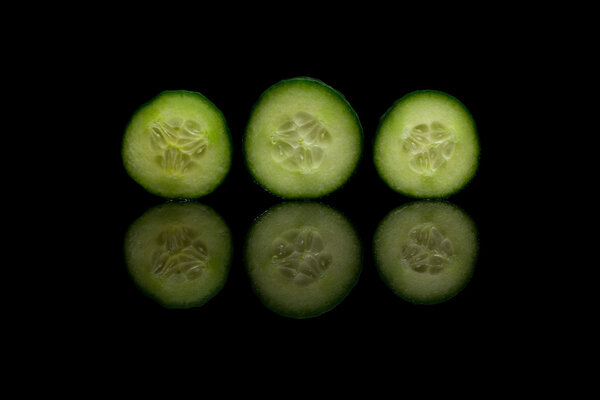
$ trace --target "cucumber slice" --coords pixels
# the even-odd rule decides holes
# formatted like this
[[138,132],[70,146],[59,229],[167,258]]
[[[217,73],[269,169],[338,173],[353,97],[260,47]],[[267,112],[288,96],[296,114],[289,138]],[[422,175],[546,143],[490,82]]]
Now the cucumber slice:
[[244,140],[244,149],[248,168],[257,182],[270,192],[284,198],[314,198],[326,195],[341,187],[349,178],[356,168],[362,149],[362,129],[357,115],[341,93],[322,82],[311,78],[295,78],[281,81],[267,89],[261,96],[253,108],[246,129]]
[[374,248],[377,266],[381,277],[396,294],[407,301],[419,304],[432,304],[444,302],[459,293],[469,281],[474,270],[478,247],[476,227],[470,217],[457,207],[448,203],[439,201],[421,201],[399,207],[387,215],[378,226],[374,238]]
[[134,222],[129,228],[125,238],[125,260],[130,274],[137,286],[145,293],[167,308],[186,308],[202,306],[219,292],[226,282],[232,253],[232,241],[230,232],[226,224],[213,209],[205,205],[191,203],[168,203],[152,208]]
[[347,219],[338,212],[327,206],[317,203],[284,203],[271,208],[257,219],[249,232],[246,247],[247,270],[255,293],[266,307],[279,315],[295,318],[315,317],[329,311],[338,305],[349,293],[357,281],[361,267],[361,248],[356,232]]
[[128,174],[148,191],[157,195],[168,198],[196,198],[208,194],[221,184],[230,169],[232,148],[231,140],[225,118],[217,107],[200,93],[180,90],[163,92],[142,107],[134,114],[125,131],[122,148],[122,158]]
[[383,116],[377,131],[374,146],[374,161],[379,174],[392,189],[409,196],[419,198],[435,198],[446,197],[459,191],[472,179],[478,166],[479,150],[479,143],[474,120],[465,106],[451,95],[437,91],[427,90],[413,92],[399,99]]

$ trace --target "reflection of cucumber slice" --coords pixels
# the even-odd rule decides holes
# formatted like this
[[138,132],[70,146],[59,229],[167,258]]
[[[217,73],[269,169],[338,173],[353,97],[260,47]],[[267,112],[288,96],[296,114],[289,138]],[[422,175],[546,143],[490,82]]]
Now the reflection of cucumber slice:
[[474,121],[466,107],[455,98],[445,93],[434,91],[418,91],[406,95],[395,103],[382,118],[376,136],[374,147],[374,161],[380,175],[392,189],[413,197],[446,197],[458,191],[470,181],[477,169],[479,152],[479,144]]
[[152,193],[169,198],[193,198],[202,196],[211,192],[222,182],[229,170],[231,162],[231,141],[225,119],[217,107],[201,94],[187,91],[165,91],[139,109],[132,118],[124,134],[122,153],[125,168],[132,178]]
[[472,220],[462,211],[449,203],[422,201],[399,207],[386,216],[376,230],[374,241],[374,249],[380,276],[395,293],[408,301],[420,304],[430,304],[443,302],[457,294],[468,282],[474,269],[478,246],[476,228]]
[[225,283],[227,276],[232,252],[231,235],[224,221],[210,207],[196,203],[168,203],[151,209],[133,223],[126,234],[125,245],[126,262],[131,276],[140,289],[168,308],[185,308],[201,306],[218,293]]
[[361,265],[361,250],[357,235],[348,220],[336,211],[326,206],[316,203],[286,203],[274,207],[258,218],[249,232],[246,251],[248,273],[256,293],[265,306],[278,314],[295,318],[305,318],[320,315],[332,309],[344,299],[357,281]]
[[247,125],[244,142],[245,155],[249,169],[256,181],[269,191],[282,197],[291,198],[313,198],[325,195],[337,189],[348,180],[355,169],[361,153],[362,141],[362,129],[356,114],[350,105],[340,93],[320,81],[308,78],[294,78],[277,83],[266,90],[255,105]]

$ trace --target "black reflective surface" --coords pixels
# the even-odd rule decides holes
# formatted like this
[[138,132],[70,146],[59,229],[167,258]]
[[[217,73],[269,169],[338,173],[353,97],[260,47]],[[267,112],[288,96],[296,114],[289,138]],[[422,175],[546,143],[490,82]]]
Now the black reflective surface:
[[[440,331],[452,336],[468,332],[491,332],[498,329],[510,331],[520,303],[518,296],[521,285],[518,259],[510,252],[511,210],[521,205],[507,194],[519,189],[511,186],[512,167],[506,161],[507,144],[501,138],[507,134],[502,117],[506,110],[500,106],[505,81],[489,74],[484,64],[466,63],[445,69],[425,68],[399,63],[391,59],[379,60],[371,54],[373,62],[354,63],[337,53],[329,62],[273,63],[262,53],[254,58],[231,55],[195,65],[163,69],[156,66],[144,70],[145,63],[135,57],[109,66],[116,82],[104,88],[117,94],[102,112],[110,115],[102,129],[106,135],[102,140],[105,153],[99,171],[98,194],[107,210],[101,219],[102,233],[91,248],[99,254],[101,274],[85,298],[103,327],[117,336],[122,333],[148,339],[149,332],[184,331],[219,339],[244,347],[247,340],[269,337],[280,341],[283,334],[310,335],[320,332],[343,334],[346,340],[371,343],[379,337],[411,336],[415,332],[433,336]],[[343,94],[358,114],[364,133],[363,154],[355,173],[342,189],[317,200],[333,207],[345,215],[357,230],[363,249],[363,267],[358,283],[341,304],[325,315],[307,320],[295,320],[279,316],[265,308],[252,292],[244,265],[244,245],[247,233],[255,218],[283,200],[272,195],[255,183],[246,168],[242,151],[243,131],[252,106],[265,89],[280,80],[296,76],[309,76],[323,81]],[[233,142],[233,163],[229,175],[216,191],[198,201],[211,207],[225,220],[233,235],[233,260],[225,288],[200,309],[167,310],[139,292],[129,277],[123,259],[123,240],[128,227],[149,208],[167,201],[147,192],[127,175],[121,163],[120,150],[122,135],[128,120],[138,107],[162,91],[178,89],[199,91],[220,108],[227,120]],[[478,171],[472,181],[460,192],[446,199],[464,210],[475,222],[479,235],[479,256],[472,279],[460,294],[445,303],[431,306],[415,306],[395,296],[378,276],[372,251],[373,235],[378,224],[394,208],[414,200],[392,191],[378,176],[372,161],[372,143],[379,119],[396,99],[419,88],[445,91],[462,101],[473,115],[479,132],[481,155]]]

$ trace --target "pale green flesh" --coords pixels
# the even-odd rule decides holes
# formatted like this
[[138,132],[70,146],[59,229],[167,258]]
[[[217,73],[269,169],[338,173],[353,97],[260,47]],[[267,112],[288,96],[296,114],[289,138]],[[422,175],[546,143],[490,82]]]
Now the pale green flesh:
[[413,197],[428,198],[445,197],[458,191],[468,183],[477,169],[479,153],[479,144],[474,121],[469,112],[460,101],[445,93],[433,91],[419,91],[407,95],[394,104],[383,117],[377,132],[374,147],[374,162],[381,177],[392,189]]
[[231,142],[226,122],[220,111],[207,99],[199,93],[183,91],[174,91],[162,93],[135,113],[126,130],[123,142],[122,156],[126,170],[132,178],[152,193],[169,198],[196,198],[212,192],[222,181],[228,173],[231,162]]
[[344,299],[357,281],[361,266],[361,252],[359,240],[352,226],[346,218],[329,207],[316,203],[284,203],[269,210],[258,219],[249,232],[246,247],[246,260],[248,273],[256,294],[266,307],[280,315],[296,318],[305,318],[320,315],[334,308]]
[[336,91],[321,82],[306,78],[297,78],[279,82],[265,91],[255,106],[247,125],[244,141],[245,156],[250,171],[258,183],[271,192],[284,198],[316,198],[332,192],[346,182],[356,167],[362,149],[362,131],[358,118],[347,101]]
[[226,224],[212,208],[198,203],[169,203],[152,208],[132,224],[127,233],[125,240],[125,255],[127,267],[132,278],[141,290],[166,307],[173,308],[184,308],[201,306],[213,297],[222,288],[226,281],[232,252],[231,234]]
[[397,208],[387,215],[377,228],[374,239],[374,248],[378,270],[383,280],[399,296],[411,302],[421,304],[434,304],[448,300],[461,291],[470,279],[474,270],[477,253],[477,237],[476,228],[471,218],[458,208],[445,202],[420,201]]

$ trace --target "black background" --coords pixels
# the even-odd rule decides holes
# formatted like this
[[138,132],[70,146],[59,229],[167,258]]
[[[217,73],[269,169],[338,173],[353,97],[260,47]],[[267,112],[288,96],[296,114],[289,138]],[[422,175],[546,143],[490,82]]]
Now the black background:
[[[83,248],[91,271],[85,285],[77,284],[78,302],[86,310],[82,314],[74,309],[74,319],[82,321],[82,329],[142,351],[167,337],[184,337],[210,347],[277,353],[298,346],[304,349],[326,348],[334,343],[351,343],[367,352],[411,348],[406,343],[425,343],[454,351],[493,339],[499,352],[511,338],[523,341],[523,324],[529,324],[537,306],[523,295],[529,283],[526,263],[520,254],[522,236],[517,226],[517,212],[529,208],[528,200],[513,196],[530,186],[527,177],[517,172],[521,153],[506,138],[509,132],[520,134],[512,119],[520,113],[523,97],[514,98],[516,82],[532,82],[536,72],[524,66],[521,56],[495,35],[482,40],[480,27],[465,25],[451,35],[416,41],[382,32],[388,40],[362,35],[365,28],[353,23],[310,35],[285,35],[282,43],[268,28],[258,29],[251,24],[231,36],[225,24],[208,36],[199,34],[200,41],[191,40],[188,29],[185,44],[177,43],[177,37],[134,33],[125,38],[93,41],[98,53],[90,52],[86,64],[96,66],[80,81],[95,88],[100,105],[86,115],[96,131],[87,170],[94,177],[88,210],[79,212],[84,224],[94,232]],[[364,150],[356,172],[343,188],[319,200],[344,214],[355,227],[363,245],[363,269],[357,285],[339,307],[319,317],[300,321],[281,317],[266,309],[252,292],[244,269],[243,248],[247,233],[254,219],[281,200],[256,184],[245,167],[242,151],[242,136],[252,106],[264,90],[280,80],[300,76],[318,78],[342,93],[358,114],[364,133]],[[120,145],[126,124],[136,110],[163,90],[196,90],[211,100],[224,114],[231,133],[234,151],[231,171],[222,185],[198,202],[209,205],[222,216],[233,233],[234,256],[227,282],[221,292],[201,308],[185,310],[166,310],[138,290],[129,277],[123,259],[123,240],[129,225],[150,208],[166,201],[145,191],[126,174],[121,162]],[[478,229],[480,250],[474,276],[462,292],[447,302],[431,306],[414,306],[395,296],[378,276],[372,255],[372,238],[377,225],[391,210],[413,200],[391,190],[378,176],[372,161],[372,144],[379,119],[394,101],[413,90],[432,89],[447,92],[462,101],[471,112],[477,124],[481,148],[480,166],[474,178],[463,190],[445,200],[462,208],[474,221]]]

